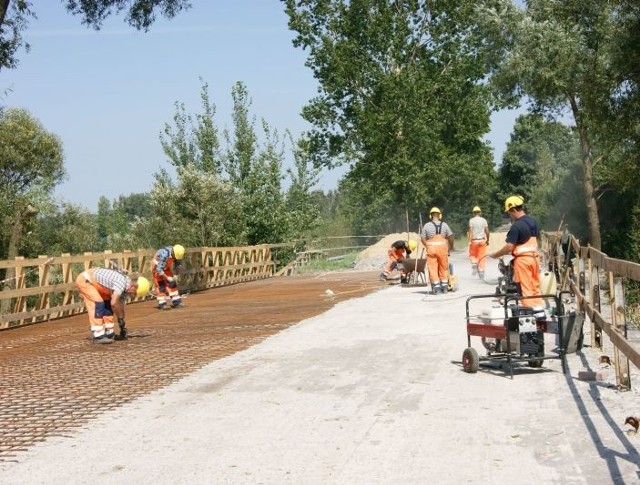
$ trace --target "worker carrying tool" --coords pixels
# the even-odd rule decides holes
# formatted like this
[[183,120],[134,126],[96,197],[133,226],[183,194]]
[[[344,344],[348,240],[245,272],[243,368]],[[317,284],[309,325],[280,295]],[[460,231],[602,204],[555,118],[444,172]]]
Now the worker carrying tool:
[[396,269],[399,270],[401,282],[406,281],[406,276],[405,269],[402,263],[417,247],[417,242],[412,240],[408,241],[403,240],[399,240],[394,242],[388,250],[388,261],[383,271],[380,275],[380,280],[387,280],[390,278],[392,271]]
[[432,207],[430,211],[430,216],[431,220],[424,225],[421,236],[421,241],[426,249],[428,271],[433,294],[447,293],[449,289],[449,252],[454,249],[454,242],[453,233],[447,223],[442,221],[442,213],[438,207]]
[[157,304],[157,309],[168,309],[167,300],[171,300],[171,307],[177,308],[183,305],[181,296],[179,292],[176,277],[180,272],[182,268],[182,262],[185,252],[185,248],[180,245],[169,246],[161,247],[156,253],[151,263],[151,269],[154,281],[154,292],[156,296]]
[[[127,338],[127,330],[125,324],[125,300],[127,295],[142,297],[147,294],[150,288],[150,282],[143,276],[131,277],[117,270],[105,268],[91,268],[82,272],[76,279],[76,286],[85,303],[89,318],[93,343],[111,343],[115,340],[123,340]],[[117,318],[120,329],[119,335],[115,335],[114,328],[114,317]]]
[[488,224],[485,218],[481,216],[481,209],[478,205],[472,208],[473,217],[469,218],[467,234],[469,245],[469,258],[472,268],[472,275],[478,275],[480,279],[484,279],[486,264],[486,258],[487,246],[489,245],[490,233]]
[[[506,244],[499,250],[489,255],[492,259],[510,254],[514,257],[513,264],[514,272],[513,277],[518,293],[523,299],[522,304],[532,307],[536,310],[542,309],[543,299],[536,296],[541,295],[540,278],[540,270],[537,238],[539,234],[539,226],[537,220],[524,212],[524,198],[518,195],[511,195],[505,201],[504,209],[513,221],[505,239]],[[527,298],[535,295],[537,298]]]

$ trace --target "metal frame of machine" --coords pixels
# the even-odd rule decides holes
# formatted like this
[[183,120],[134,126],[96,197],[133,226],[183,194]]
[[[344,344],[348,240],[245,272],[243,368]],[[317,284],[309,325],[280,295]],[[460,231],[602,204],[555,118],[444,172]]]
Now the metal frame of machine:
[[[554,313],[551,317],[534,315],[533,309],[521,303],[526,299],[514,294],[488,295],[477,295],[467,298],[466,303],[467,348],[463,351],[462,362],[463,369],[469,373],[477,372],[481,362],[506,362],[512,379],[514,363],[525,362],[532,368],[540,368],[545,359],[560,359],[563,373],[566,373],[566,351],[563,347],[563,311],[562,299],[557,295],[538,295],[546,301],[553,299],[555,303]],[[500,306],[501,314],[494,318],[482,318],[478,315],[470,315],[471,301],[498,297],[502,302]],[[544,333],[558,334],[557,355],[544,354]],[[480,337],[487,352],[487,356],[481,357],[471,345],[471,336]]]

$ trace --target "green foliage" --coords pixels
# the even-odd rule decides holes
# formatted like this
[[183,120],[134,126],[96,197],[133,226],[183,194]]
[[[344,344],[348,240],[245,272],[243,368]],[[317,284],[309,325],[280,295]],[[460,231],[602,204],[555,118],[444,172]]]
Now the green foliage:
[[489,128],[488,94],[484,79],[490,59],[475,28],[475,2],[404,2],[401,8],[385,0],[325,1],[303,1],[285,0],[290,28],[297,33],[293,44],[309,51],[308,65],[320,83],[320,94],[303,109],[303,116],[314,125],[309,135],[310,150],[317,165],[331,166],[346,162],[353,163],[348,175],[350,200],[357,211],[356,230],[390,229],[397,225],[406,226],[404,214],[407,210],[417,224],[418,213],[437,200],[445,200],[452,213],[462,209],[467,213],[469,185],[473,186],[479,199],[486,199],[494,186],[493,165],[488,147],[480,140]]
[[11,69],[16,68],[18,64],[16,54],[22,46],[28,52],[30,48],[29,44],[24,42],[22,36],[22,32],[28,25],[29,18],[36,17],[31,9],[31,2],[23,0],[19,0],[11,2],[4,1],[0,6],[0,69],[4,68]]
[[146,223],[140,224],[137,230],[146,230],[149,247],[158,247],[174,241],[188,247],[213,246],[230,246],[239,244],[242,226],[241,200],[231,186],[214,174],[204,173],[192,166],[187,166],[178,170],[178,180],[175,184],[165,170],[158,174],[150,195],[150,202],[153,214]]
[[15,252],[21,243],[23,225],[28,224],[31,217],[47,204],[48,199],[55,186],[63,180],[64,174],[62,143],[57,136],[46,131],[39,121],[24,109],[1,109],[0,114],[0,203],[3,209],[0,213],[0,238],[1,244],[0,257],[16,257]]
[[85,209],[78,205],[65,203],[59,208],[55,208],[52,212],[39,215],[32,226],[30,237],[24,238],[20,250],[20,254],[30,257],[36,257],[40,255],[57,255],[65,253],[74,254],[81,254],[85,252],[103,250],[102,242],[99,235],[96,218]]
[[354,267],[359,252],[351,252],[339,257],[332,258],[320,257],[315,257],[310,260],[308,264],[301,266],[297,269],[297,274],[306,274],[331,271],[339,271],[351,269]]
[[573,232],[579,231],[586,226],[586,215],[580,210],[584,205],[584,198],[580,176],[581,167],[579,141],[571,129],[558,122],[546,121],[540,114],[529,114],[518,117],[510,140],[507,145],[499,171],[500,175],[500,202],[509,195],[516,194],[523,196],[530,213],[535,216],[546,230],[557,230],[560,223],[568,224]]
[[193,166],[204,172],[220,174],[222,167],[222,161],[220,153],[218,131],[215,124],[215,105],[209,100],[208,85],[203,83],[200,94],[202,112],[192,115],[188,113],[183,103],[175,103],[176,110],[173,119],[173,126],[165,122],[164,131],[160,136],[161,145],[171,164],[177,168],[189,166]]
[[552,0],[529,0],[526,9],[507,18],[496,15],[496,10],[480,19],[490,25],[486,31],[497,33],[508,46],[504,61],[491,80],[499,97],[511,99],[527,96],[535,110],[554,116],[568,112],[572,115],[580,142],[583,171],[582,180],[589,232],[589,242],[596,248],[601,247],[600,220],[597,202],[612,173],[611,166],[616,152],[614,139],[606,134],[612,119],[611,107],[615,105],[612,101],[621,88],[612,53],[616,51],[619,15],[614,3],[598,0],[568,0],[560,2]]
[[191,7],[189,0],[66,0],[64,3],[67,11],[74,15],[80,15],[84,25],[90,26],[97,30],[101,28],[104,20],[115,11],[119,13],[126,11],[125,21],[135,29],[147,31],[156,19],[156,11],[159,10],[162,16],[171,19],[183,10]]
[[[82,24],[100,30],[105,19],[114,13],[126,12],[125,21],[135,29],[147,31],[156,19],[158,11],[162,16],[170,19],[191,6],[189,0],[62,0],[63,5],[70,14],[80,16]],[[14,69],[18,64],[17,53],[23,46],[27,52],[31,46],[23,41],[22,33],[28,26],[30,18],[36,18],[36,13],[32,8],[33,2],[25,0],[4,0],[0,5],[0,68]]]
[[[286,170],[292,182],[286,194],[284,204],[291,236],[295,238],[310,234],[320,225],[320,207],[312,192],[313,188],[318,183],[319,169],[314,168],[310,160],[308,144],[305,140],[299,140],[294,150],[294,168]],[[288,135],[292,145],[296,142]]]

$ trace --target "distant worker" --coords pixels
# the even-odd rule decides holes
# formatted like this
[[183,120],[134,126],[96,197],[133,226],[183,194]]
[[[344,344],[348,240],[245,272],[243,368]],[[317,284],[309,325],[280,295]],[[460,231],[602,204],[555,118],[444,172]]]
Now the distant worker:
[[154,281],[154,290],[156,297],[158,309],[168,309],[167,300],[171,300],[171,306],[175,308],[182,306],[182,299],[178,289],[176,275],[179,274],[182,268],[182,260],[186,249],[180,245],[169,246],[161,247],[156,253],[151,264],[151,269]]
[[449,288],[449,251],[453,250],[454,244],[453,233],[447,223],[441,220],[442,214],[439,208],[433,207],[430,211],[430,215],[431,221],[427,222],[423,227],[421,237],[421,241],[426,249],[428,271],[433,294],[447,293]]
[[[115,340],[125,340],[128,334],[125,325],[125,299],[127,295],[142,297],[149,292],[150,286],[149,280],[141,276],[131,277],[117,270],[104,268],[91,268],[82,272],[76,279],[76,286],[85,303],[89,318],[93,343],[111,343]],[[121,332],[116,336],[114,330],[114,317],[117,319]]]
[[495,258],[510,254],[514,256],[514,282],[524,305],[536,308],[542,307],[543,303],[542,298],[526,298],[526,297],[541,295],[539,258],[537,238],[539,234],[539,226],[537,220],[524,212],[524,198],[518,195],[514,195],[506,198],[504,208],[512,220],[512,224],[506,236],[506,244],[500,249],[489,256]]
[[406,278],[406,274],[403,267],[399,266],[417,247],[417,242],[412,240],[411,241],[399,240],[394,242],[388,250],[388,262],[380,276],[380,280],[387,280],[394,269],[400,269],[400,278],[403,283]]
[[469,245],[469,258],[472,268],[472,275],[478,274],[480,279],[484,279],[486,264],[486,254],[489,243],[490,236],[489,227],[486,219],[481,216],[481,207],[475,206],[472,210],[473,216],[469,220],[467,234]]

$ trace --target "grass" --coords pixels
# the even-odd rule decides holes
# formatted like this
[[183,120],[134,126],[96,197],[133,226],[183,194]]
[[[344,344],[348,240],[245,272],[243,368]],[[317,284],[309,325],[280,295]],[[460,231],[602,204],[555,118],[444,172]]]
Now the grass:
[[307,265],[298,267],[297,272],[299,274],[305,274],[321,272],[346,270],[353,268],[358,252],[352,252],[344,255],[340,259],[336,259],[316,257],[310,261]]

